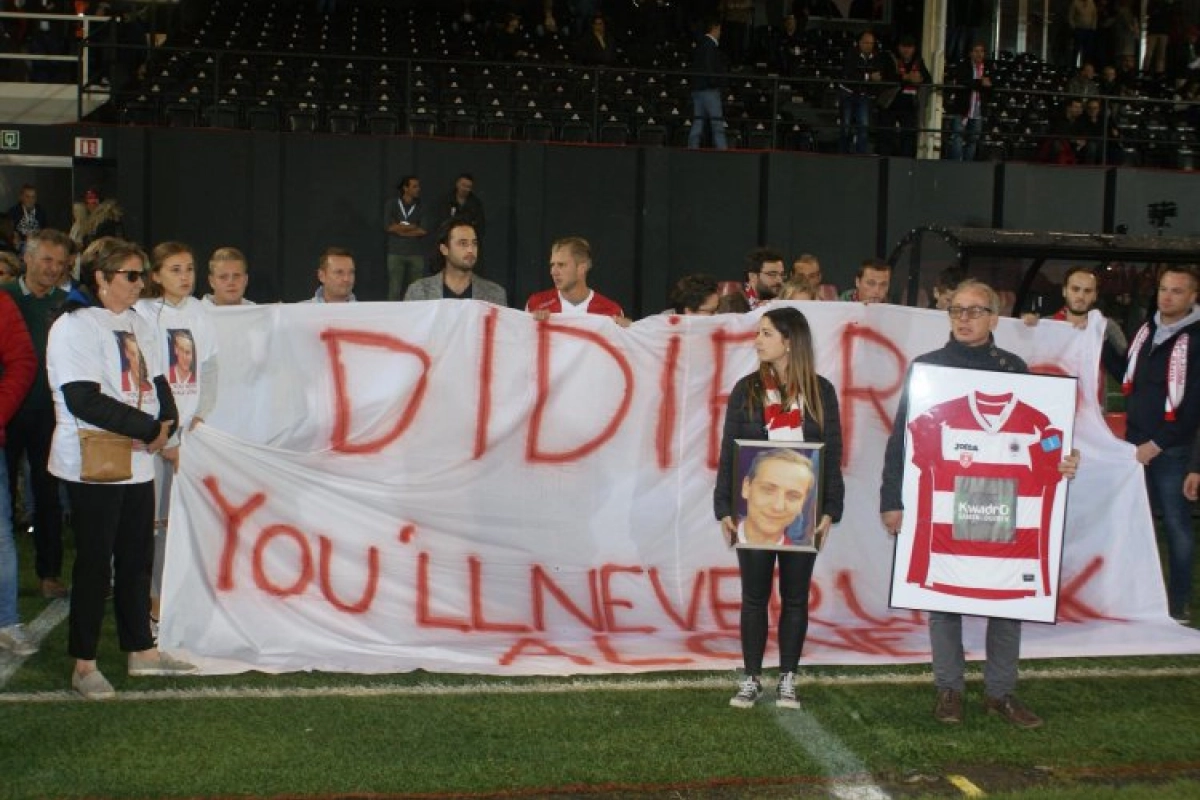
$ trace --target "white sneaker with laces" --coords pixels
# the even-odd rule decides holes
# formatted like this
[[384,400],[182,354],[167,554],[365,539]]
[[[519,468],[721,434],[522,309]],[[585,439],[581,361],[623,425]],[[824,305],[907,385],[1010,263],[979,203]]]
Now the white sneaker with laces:
[[794,672],[781,673],[777,689],[777,700],[776,704],[778,707],[792,709],[799,709],[801,704],[797,696],[795,684],[796,680],[796,676]]
[[738,691],[730,701],[730,706],[738,708],[752,708],[762,693],[761,683],[757,677],[746,675],[739,684]]
[[23,624],[18,623],[0,628],[0,648],[6,649],[18,656],[29,656],[37,653],[39,648],[37,644],[28,633]]

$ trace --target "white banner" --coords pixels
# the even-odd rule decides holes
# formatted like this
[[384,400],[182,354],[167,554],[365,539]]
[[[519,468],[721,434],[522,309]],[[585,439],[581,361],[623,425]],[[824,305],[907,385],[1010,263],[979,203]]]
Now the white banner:
[[[416,303],[302,304],[217,309],[221,385],[217,412],[185,441],[171,512],[161,644],[194,655],[207,673],[240,670],[438,671],[507,674],[554,674],[726,668],[740,665],[737,562],[713,518],[711,497],[726,393],[756,363],[751,343],[758,315],[651,318],[624,329],[599,316],[536,322],[527,314],[467,300]],[[945,343],[949,326],[943,312],[843,303],[801,303],[815,331],[820,371],[838,388],[845,440],[846,512],[817,561],[804,662],[834,664],[924,661],[929,652],[922,614],[886,607],[893,545],[879,523],[878,502],[883,450],[908,360]],[[1027,624],[1023,654],[1028,657],[1200,652],[1200,633],[1169,621],[1142,474],[1131,447],[1109,434],[1096,401],[1102,322],[1097,315],[1086,333],[1052,321],[1031,329],[1006,319],[997,331],[999,345],[1023,355],[1035,370],[1080,375],[1076,444],[1084,456],[1068,507],[1057,625]],[[981,628],[968,625],[968,647],[982,651]]]

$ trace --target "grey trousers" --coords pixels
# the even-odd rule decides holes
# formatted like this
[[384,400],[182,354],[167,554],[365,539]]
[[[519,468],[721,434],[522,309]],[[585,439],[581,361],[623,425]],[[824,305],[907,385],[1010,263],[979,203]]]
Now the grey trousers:
[[424,256],[416,255],[402,255],[390,254],[386,257],[389,276],[388,300],[398,301],[403,300],[408,286],[425,276],[426,266]]
[[[987,618],[986,659],[984,667],[985,694],[998,699],[1015,692],[1017,679],[1021,632],[1021,624],[1018,620]],[[962,615],[944,612],[929,612],[929,625],[933,672],[936,687],[940,690],[949,689],[962,693],[965,688],[964,680],[965,660],[962,639]]]

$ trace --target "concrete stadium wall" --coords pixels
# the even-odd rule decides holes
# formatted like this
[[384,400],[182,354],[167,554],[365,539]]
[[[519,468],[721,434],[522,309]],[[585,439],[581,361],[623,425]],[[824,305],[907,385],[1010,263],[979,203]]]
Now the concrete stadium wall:
[[592,241],[596,266],[592,283],[638,316],[664,309],[669,286],[682,274],[706,270],[726,280],[740,277],[744,253],[761,242],[779,248],[791,258],[805,251],[819,255],[828,278],[845,287],[862,259],[886,254],[903,234],[917,225],[936,224],[1106,232],[1124,223],[1132,234],[1149,230],[1146,209],[1151,202],[1175,201],[1180,209],[1169,233],[1200,234],[1200,177],[1186,172],[995,163],[959,163],[779,152],[716,152],[544,144],[70,125],[46,127],[20,126],[22,154],[70,156],[75,135],[103,138],[105,159],[76,162],[75,195],[100,177],[126,209],[126,232],[148,245],[168,238],[190,242],[202,257],[219,245],[236,245],[248,253],[252,274],[249,296],[258,300],[303,300],[314,291],[317,254],[328,245],[347,246],[357,254],[361,299],[381,299],[385,288],[383,210],[402,174],[419,175],[426,203],[437,202],[461,170],[473,173],[487,213],[482,272],[507,286],[514,306],[546,285],[549,243],[564,235],[581,235]]

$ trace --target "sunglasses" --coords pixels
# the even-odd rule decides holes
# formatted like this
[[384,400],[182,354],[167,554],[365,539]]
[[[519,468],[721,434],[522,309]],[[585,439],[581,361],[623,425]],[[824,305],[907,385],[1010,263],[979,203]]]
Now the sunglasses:
[[144,279],[144,270],[116,270],[114,274],[120,275],[124,275],[126,279],[130,284]]

